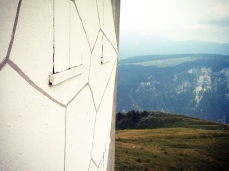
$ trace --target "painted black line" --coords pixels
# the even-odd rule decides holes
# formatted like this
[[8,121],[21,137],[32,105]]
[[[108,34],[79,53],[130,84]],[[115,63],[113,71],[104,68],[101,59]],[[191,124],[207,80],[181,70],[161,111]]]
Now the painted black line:
[[95,98],[94,98],[92,90],[90,84],[88,84],[92,97],[95,110],[96,110]]
[[98,4],[98,0],[96,0],[96,3],[98,16],[100,28],[101,28],[100,18],[99,13]]
[[[110,43],[117,54],[118,54],[118,52],[115,48],[112,43],[108,38],[104,32],[105,31],[101,30],[103,34]],[[117,40],[116,39],[116,41],[117,41]]]
[[117,59],[114,63],[114,66],[112,68],[111,74],[108,81],[104,91],[101,99],[98,107],[96,111],[97,113],[99,109],[102,102],[104,96],[109,83],[112,75],[115,67],[117,63]]
[[74,4],[79,17],[81,21],[82,26],[86,36],[91,53],[92,51],[91,46],[87,35],[86,32],[83,22],[83,21],[79,13],[78,9],[76,5],[75,0],[71,0]]
[[87,86],[89,86],[89,85],[88,81],[76,94],[67,104],[67,106],[74,100],[83,89]]
[[14,62],[9,59],[8,62],[8,63],[20,76],[24,79],[33,87],[45,96],[47,97],[55,103],[61,106],[61,107],[65,107],[67,106],[62,103],[58,101],[51,96],[39,87],[25,74]]
[[96,39],[96,40],[93,47],[91,52],[93,53],[94,49],[98,39],[101,28],[98,32]]
[[89,166],[88,171],[90,170],[91,161],[93,164],[94,162],[95,167],[98,168],[98,167],[92,157],[89,164]]
[[97,165],[91,155],[91,159],[88,167],[88,171],[90,171],[90,165],[93,163],[98,170],[99,165],[98,167]]
[[88,83],[89,81],[91,68],[91,60],[94,49],[95,46],[97,42],[99,36],[100,30],[99,30],[96,40],[96,41],[92,50],[90,58],[89,70],[88,79]]
[[21,5],[22,1],[23,0],[19,0],[19,2],[17,8],[16,16],[14,22],[13,30],[12,31],[10,43],[8,49],[6,56],[0,65],[0,72],[2,69],[9,59],[10,55],[14,40],[14,38],[17,26],[19,15]]
[[0,71],[1,71],[7,62],[9,60],[6,58],[4,58],[2,62],[0,64]]
[[95,162],[93,158],[91,158],[92,162],[94,163],[96,167],[98,167]]
[[91,161],[90,161],[88,171],[89,171],[91,162],[92,161],[94,162],[92,163],[94,163],[96,167],[98,167],[92,157],[93,150],[94,138],[95,128],[97,115],[97,111],[96,113],[94,125],[93,134],[92,144],[91,153]]
[[[89,164],[88,171],[89,171],[91,162],[92,160],[93,162],[97,168],[97,166],[95,162],[92,158],[93,147],[94,141],[95,126],[96,124],[97,112],[96,112],[94,125],[93,134],[92,144],[91,153],[91,160]],[[95,112],[96,110],[96,108],[94,99],[91,87],[90,88],[90,84],[89,87],[91,94],[94,106]]]

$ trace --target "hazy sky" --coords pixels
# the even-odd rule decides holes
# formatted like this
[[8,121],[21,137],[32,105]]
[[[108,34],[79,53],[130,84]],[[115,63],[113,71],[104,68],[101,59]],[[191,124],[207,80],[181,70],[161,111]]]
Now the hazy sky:
[[127,34],[132,33],[136,34],[136,33],[154,36],[158,36],[172,40],[196,40],[216,42],[229,43],[229,0],[121,0],[121,26],[120,24],[121,37]]

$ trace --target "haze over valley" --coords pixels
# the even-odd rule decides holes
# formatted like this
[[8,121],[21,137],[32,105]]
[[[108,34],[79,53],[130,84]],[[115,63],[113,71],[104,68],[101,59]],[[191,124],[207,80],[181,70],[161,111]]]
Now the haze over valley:
[[146,35],[126,33],[127,34],[124,34],[120,40],[120,45],[119,58],[120,60],[136,56],[140,56],[158,54],[194,54],[199,53],[220,54],[229,55],[229,43],[205,42],[207,41],[190,40],[176,41],[167,39],[160,37]]

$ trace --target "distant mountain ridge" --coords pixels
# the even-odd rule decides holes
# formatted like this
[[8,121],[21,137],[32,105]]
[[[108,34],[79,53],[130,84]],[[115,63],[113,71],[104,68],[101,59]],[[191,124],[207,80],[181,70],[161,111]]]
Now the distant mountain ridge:
[[229,43],[225,43],[207,42],[195,40],[180,41],[176,41],[155,37],[139,36],[137,35],[135,36],[130,36],[120,39],[119,55],[119,59],[124,59],[129,58],[135,56],[140,56],[152,54],[183,54],[192,53],[190,54],[197,53],[220,54],[229,55]]
[[229,123],[229,55],[203,54],[179,54],[177,55],[151,55],[131,58],[119,61],[118,70],[118,76],[117,111],[144,110],[157,110],[164,111],[169,113],[184,114],[191,116],[218,122],[226,121],[224,122]]
[[124,64],[136,63],[143,62],[151,61],[155,60],[159,60],[175,58],[190,57],[199,57],[210,58],[214,58],[217,54],[217,58],[224,59],[228,59],[228,55],[218,54],[199,53],[191,54],[193,53],[187,53],[183,54],[166,54],[150,55],[146,55],[136,56],[125,59],[119,61],[119,65]]

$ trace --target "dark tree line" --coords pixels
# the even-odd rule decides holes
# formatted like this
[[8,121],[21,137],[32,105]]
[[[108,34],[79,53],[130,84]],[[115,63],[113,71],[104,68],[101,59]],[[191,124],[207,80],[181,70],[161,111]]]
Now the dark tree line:
[[125,128],[123,127],[132,129],[136,128],[136,123],[140,121],[142,117],[146,117],[150,115],[149,114],[147,111],[139,111],[131,110],[126,113],[122,112],[118,112],[116,116],[116,129],[122,129]]

